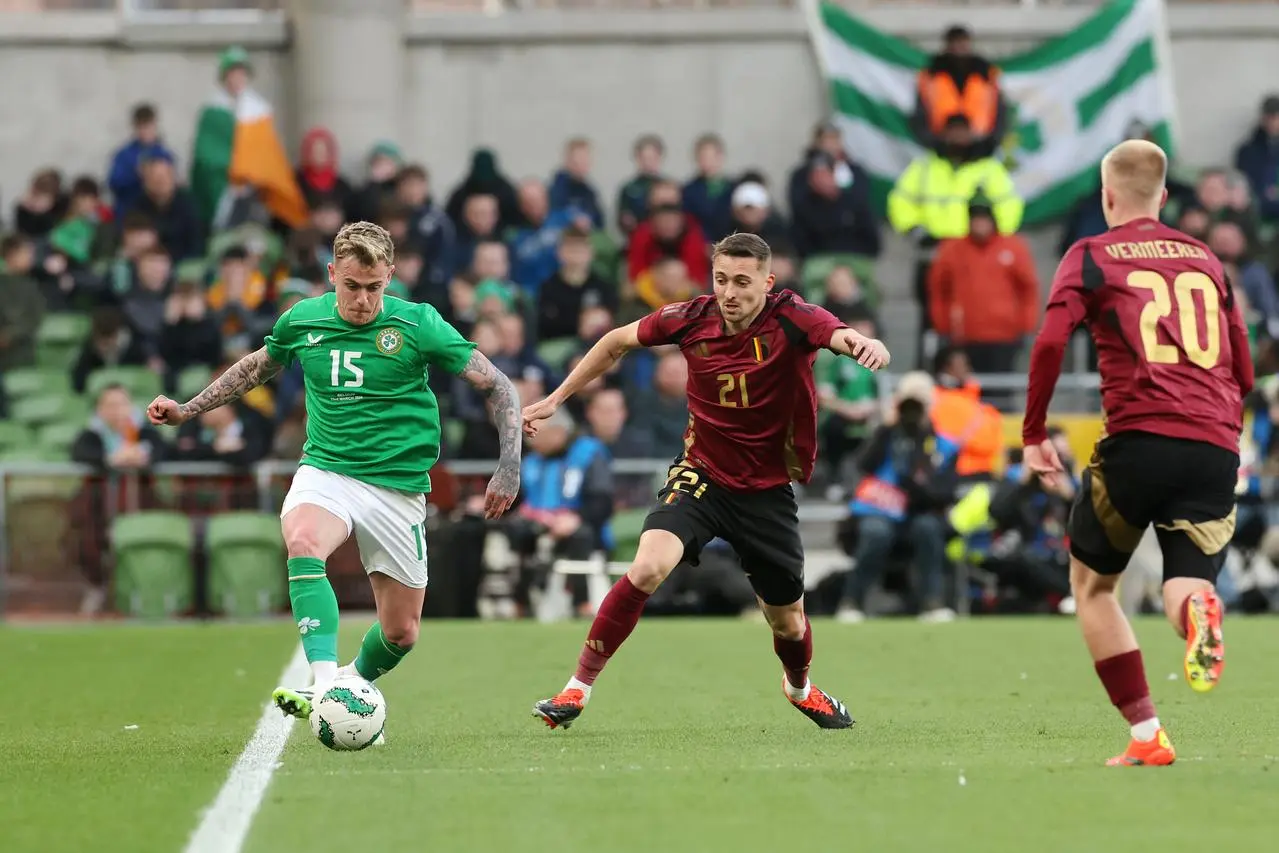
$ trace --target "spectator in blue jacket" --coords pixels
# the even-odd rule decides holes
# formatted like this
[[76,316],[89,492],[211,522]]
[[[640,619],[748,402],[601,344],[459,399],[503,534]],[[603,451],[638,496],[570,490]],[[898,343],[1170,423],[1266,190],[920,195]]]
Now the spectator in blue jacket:
[[714,134],[705,134],[697,139],[693,150],[698,174],[682,188],[682,202],[684,211],[697,219],[708,242],[717,242],[731,232],[730,200],[735,182],[724,173],[725,148],[721,138]]
[[143,192],[141,166],[147,159],[158,158],[174,161],[174,154],[160,141],[157,112],[151,104],[142,103],[135,107],[132,113],[133,138],[114,153],[109,170],[108,185],[113,197],[115,216],[119,218],[138,201]]
[[549,202],[551,210],[567,210],[574,218],[585,217],[590,221],[590,230],[602,230],[604,226],[604,217],[597,192],[589,179],[592,163],[591,143],[586,138],[576,137],[566,142],[564,165],[553,177],[549,190]]
[[932,377],[923,371],[905,374],[898,385],[894,406],[860,452],[858,467],[865,475],[854,491],[849,529],[856,540],[853,571],[848,575],[838,618],[844,622],[863,621],[867,594],[882,575],[895,543],[909,541],[920,578],[921,621],[950,621],[956,614],[942,604],[943,578],[947,532],[946,511],[954,499],[958,481],[955,465],[959,447],[953,439],[937,434],[928,414],[936,391]]
[[1279,222],[1279,95],[1270,95],[1262,102],[1259,121],[1250,138],[1237,149],[1235,161],[1236,168],[1246,176],[1251,187],[1253,195],[1257,200],[1262,220],[1269,223]]
[[408,210],[408,243],[419,251],[422,259],[422,271],[417,281],[408,283],[419,300],[439,304],[447,297],[448,282],[457,269],[457,232],[453,223],[432,196],[429,173],[422,165],[412,164],[402,168],[396,178],[396,200]]
[[[521,286],[531,300],[536,301],[540,285],[555,274],[559,266],[557,251],[561,233],[574,224],[574,214],[568,209],[554,210],[550,208],[547,190],[540,180],[528,179],[520,183],[518,190],[519,207],[526,224],[511,231],[508,240],[511,262],[511,278]],[[589,222],[582,216],[580,225],[589,227]]]

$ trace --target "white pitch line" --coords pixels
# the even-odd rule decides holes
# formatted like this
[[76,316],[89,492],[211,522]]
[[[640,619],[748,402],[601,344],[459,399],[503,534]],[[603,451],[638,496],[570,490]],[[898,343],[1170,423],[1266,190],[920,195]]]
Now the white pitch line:
[[[254,816],[264,797],[291,731],[294,718],[282,716],[272,703],[267,703],[251,738],[230,771],[216,798],[206,811],[185,848],[185,853],[238,853],[243,845]],[[304,653],[300,645],[281,675],[281,684],[299,684],[306,678],[308,669]]]

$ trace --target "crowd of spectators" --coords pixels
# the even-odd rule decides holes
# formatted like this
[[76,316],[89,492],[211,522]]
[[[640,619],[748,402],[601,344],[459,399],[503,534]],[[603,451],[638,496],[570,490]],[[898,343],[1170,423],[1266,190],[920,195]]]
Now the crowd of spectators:
[[[190,165],[164,142],[164,118],[148,103],[133,108],[132,130],[102,174],[69,177],[53,167],[39,171],[16,202],[0,247],[0,374],[40,368],[36,332],[47,315],[73,313],[90,316],[89,333],[65,368],[70,392],[92,397],[92,412],[81,433],[63,444],[67,457],[105,470],[138,471],[163,460],[220,461],[241,468],[266,458],[297,459],[304,434],[305,408],[296,366],[240,402],[163,437],[147,428],[128,384],[94,380],[120,367],[145,367],[171,395],[186,396],[191,375],[207,379],[260,344],[277,317],[296,300],[326,292],[331,240],[344,221],[367,219],[387,227],[398,247],[391,296],[431,303],[514,380],[525,401],[544,395],[592,343],[611,327],[708,290],[710,244],[735,230],[758,233],[772,245],[778,287],[791,288],[866,334],[878,335],[876,266],[886,226],[909,238],[916,249],[914,296],[921,310],[920,348],[895,360],[926,369],[903,378],[895,401],[885,409],[875,377],[847,359],[819,362],[824,484],[852,508],[846,543],[859,568],[835,598],[845,619],[862,619],[877,568],[901,551],[917,566],[916,607],[931,618],[948,618],[942,570],[959,523],[954,516],[975,482],[990,487],[980,524],[992,536],[982,552],[991,572],[1041,602],[1063,597],[1062,495],[1044,495],[1004,451],[998,409],[1011,410],[1013,397],[980,387],[972,375],[1014,372],[1040,316],[1042,288],[1020,229],[1023,205],[996,145],[1006,110],[994,67],[972,51],[970,34],[954,27],[922,76],[914,128],[924,151],[881,200],[834,122],[817,124],[788,176],[731,169],[724,141],[711,132],[694,141],[694,174],[670,176],[662,136],[643,134],[632,146],[635,174],[612,194],[595,184],[591,140],[574,136],[544,176],[511,178],[492,149],[477,149],[460,184],[443,191],[425,162],[388,141],[371,148],[358,175],[339,169],[339,139],[320,126],[303,134],[292,178],[308,212],[302,227],[287,227],[262,204],[209,205],[195,199],[186,180]],[[1279,326],[1275,233],[1279,226],[1279,97],[1271,97],[1236,157],[1236,169],[1213,169],[1171,182],[1167,219],[1207,241],[1224,261],[1250,319],[1261,375],[1271,372]],[[583,392],[530,458],[563,458],[586,437],[605,459],[669,459],[679,452],[687,419],[684,360],[677,352],[639,352]],[[593,490],[549,509],[528,498],[522,518],[550,536],[565,556],[609,545],[596,496],[613,492],[593,456],[578,466],[543,466],[544,477],[577,470]],[[481,401],[449,376],[429,377],[446,417],[445,459],[491,459],[498,443]],[[1279,456],[1273,395],[1256,405],[1248,456],[1256,473],[1246,497],[1264,529]],[[1081,201],[1067,218],[1062,245],[1104,229],[1099,192]],[[246,57],[222,62],[219,83],[252,80]],[[522,554],[533,554],[527,538],[511,534]],[[553,510],[566,510],[576,521],[553,520]]]

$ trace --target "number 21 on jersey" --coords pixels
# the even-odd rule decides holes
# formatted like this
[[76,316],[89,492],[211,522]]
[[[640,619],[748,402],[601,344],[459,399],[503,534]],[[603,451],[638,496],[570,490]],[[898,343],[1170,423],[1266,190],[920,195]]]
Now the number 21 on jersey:
[[[1140,334],[1146,360],[1152,364],[1177,364],[1181,359],[1181,351],[1176,345],[1159,341],[1158,322],[1174,312],[1174,297],[1182,345],[1187,359],[1193,364],[1206,370],[1215,367],[1220,357],[1221,335],[1219,320],[1220,300],[1216,285],[1208,275],[1200,272],[1184,272],[1177,275],[1170,288],[1167,279],[1159,273],[1148,270],[1130,272],[1126,280],[1127,286],[1151,291],[1154,298],[1143,307],[1139,320]],[[1196,294],[1202,299],[1202,314],[1205,324],[1206,340],[1201,341],[1198,325],[1199,309]]]
[[331,386],[336,387],[358,388],[363,386],[364,378],[364,370],[355,363],[362,357],[362,353],[354,351],[343,351],[334,349],[330,351],[331,361]]

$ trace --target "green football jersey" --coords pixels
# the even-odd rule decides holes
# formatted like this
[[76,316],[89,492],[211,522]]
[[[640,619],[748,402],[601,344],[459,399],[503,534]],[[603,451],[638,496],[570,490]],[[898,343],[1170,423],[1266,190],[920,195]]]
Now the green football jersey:
[[271,359],[286,366],[299,361],[304,372],[307,431],[301,463],[345,475],[369,484],[408,493],[430,491],[428,471],[439,457],[441,430],[438,402],[427,384],[427,371],[432,365],[456,375],[465,368],[474,347],[431,306],[384,295],[383,308],[376,320],[366,325],[354,325],[339,317],[335,292],[299,301],[280,317],[264,344]]

